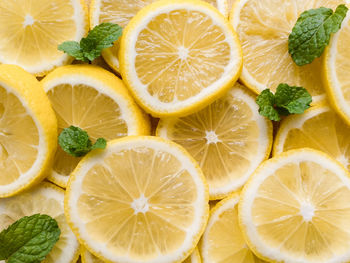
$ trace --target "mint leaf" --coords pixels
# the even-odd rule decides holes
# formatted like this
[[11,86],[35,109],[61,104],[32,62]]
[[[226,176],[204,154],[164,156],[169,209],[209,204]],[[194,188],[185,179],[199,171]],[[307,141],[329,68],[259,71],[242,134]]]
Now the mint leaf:
[[279,121],[280,119],[279,113],[278,112],[276,108],[275,110],[275,97],[273,93],[268,89],[266,89],[261,92],[261,94],[257,97],[256,102],[259,106],[259,114],[270,119],[271,120],[275,121]]
[[0,233],[0,260],[6,260],[7,263],[38,263],[45,259],[45,258],[59,239],[61,232],[55,219],[54,219],[47,215],[35,214],[37,215],[27,216],[22,218],[11,225]]
[[288,50],[291,55],[294,62],[300,66],[311,63],[314,59],[321,56],[326,46],[329,44],[331,33],[335,33],[340,29],[342,22],[347,14],[348,8],[343,4],[337,7],[335,12],[331,9],[323,7],[316,9],[311,9],[306,11],[301,14],[292,30],[292,32],[289,36],[288,45]]
[[71,126],[63,130],[60,134],[58,138],[58,142],[61,148],[66,152],[71,155],[75,157],[81,157],[85,155],[92,150],[98,148],[103,150],[106,146],[106,140],[102,138],[97,139],[96,143],[93,146],[87,132],[78,127]]
[[63,51],[78,60],[87,61],[92,61],[101,55],[102,50],[109,47],[113,46],[113,43],[118,40],[122,33],[122,29],[119,25],[111,23],[102,23],[91,30],[86,38],[81,39],[80,43],[73,41],[68,41],[64,42],[58,46],[59,50]]

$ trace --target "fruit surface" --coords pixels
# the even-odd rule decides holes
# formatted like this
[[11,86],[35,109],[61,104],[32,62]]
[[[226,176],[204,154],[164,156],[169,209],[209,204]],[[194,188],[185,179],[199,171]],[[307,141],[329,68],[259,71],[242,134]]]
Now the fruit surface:
[[100,258],[114,262],[181,262],[186,259],[195,248],[204,230],[208,216],[208,189],[203,174],[194,160],[183,148],[172,142],[155,137],[133,136],[112,141],[108,143],[107,149],[101,152],[90,152],[79,164],[70,177],[65,198],[65,213],[68,221],[81,243]]
[[57,122],[49,101],[39,82],[33,76],[17,66],[11,65],[0,65],[0,197],[7,197],[18,193],[43,180],[51,166],[56,147],[57,133]]

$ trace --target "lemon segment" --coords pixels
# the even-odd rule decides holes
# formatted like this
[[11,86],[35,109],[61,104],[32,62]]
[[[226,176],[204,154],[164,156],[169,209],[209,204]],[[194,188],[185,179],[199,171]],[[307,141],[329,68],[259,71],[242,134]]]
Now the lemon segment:
[[[110,140],[129,135],[147,135],[150,131],[149,122],[147,118],[134,102],[120,79],[116,77],[111,73],[97,66],[85,65],[72,65],[59,68],[55,70],[44,78],[42,82],[58,119],[58,132],[61,133],[63,129],[72,125],[79,127],[87,132],[90,138],[94,141],[101,137]],[[57,147],[53,169],[48,178],[53,182],[64,188],[65,188],[70,174],[81,159],[76,157],[71,156],[63,151],[61,147]]]
[[348,44],[350,40],[350,13],[349,11],[342,24],[341,29],[332,37],[329,45],[326,50],[324,63],[325,71],[325,81],[330,101],[334,109],[350,124],[350,94],[349,90],[350,86],[350,79],[348,74],[350,66],[350,48]]
[[11,65],[0,65],[0,197],[8,197],[16,194],[43,180],[51,166],[56,147],[57,133],[57,122],[49,101],[39,82],[33,76],[17,66]]
[[258,114],[258,107],[251,92],[237,82],[232,89],[224,96],[202,110],[196,113],[180,118],[163,119],[159,122],[157,130],[157,135],[164,138],[169,139],[181,145],[194,157],[201,167],[209,185],[210,199],[221,199],[231,193],[241,188],[260,163],[269,157],[272,144],[272,125],[270,121]]
[[107,150],[91,152],[80,162],[70,177],[65,198],[65,213],[71,227],[81,243],[96,255],[105,261],[120,262],[181,262],[189,256],[196,246],[204,230],[208,215],[208,189],[203,175],[199,167],[189,154],[181,147],[171,142],[155,137],[142,137],[132,136],[108,142]]
[[216,204],[216,205],[211,211],[207,227],[201,240],[200,251],[203,259],[203,263],[228,263],[232,262],[237,263],[261,263],[266,262],[257,258],[247,246],[240,229],[238,221],[238,207],[239,195],[235,193]]
[[256,254],[270,262],[348,262],[350,258],[350,235],[349,231],[350,213],[350,179],[347,170],[336,161],[320,151],[305,148],[286,152],[263,163],[255,172],[243,189],[239,206],[239,221],[244,235],[250,247]]
[[35,0],[33,1],[23,0],[17,1],[0,1],[0,63],[7,64],[15,64],[20,66],[30,73],[40,76],[42,76],[56,67],[70,63],[73,59],[57,49],[58,45],[66,41],[79,41],[84,37],[88,30],[87,9],[83,0]]
[[214,8],[209,4],[195,0],[180,0],[175,4],[170,0],[156,2],[144,8],[133,18],[125,29],[121,41],[120,57],[121,65],[121,73],[126,84],[133,94],[135,98],[144,109],[156,117],[182,116],[194,112],[204,107],[225,93],[237,79],[240,73],[242,64],[242,57],[241,48],[237,36],[225,18]]
[[56,220],[61,231],[60,238],[51,251],[42,262],[45,263],[75,263],[79,256],[79,243],[69,227],[64,216],[64,191],[60,188],[50,183],[45,182],[21,194],[8,198],[0,199],[0,232],[16,221],[25,216],[30,216],[36,214],[45,214],[50,216]]
[[334,9],[340,4],[346,2],[341,0],[321,0],[311,1],[295,0],[287,1],[265,0],[241,0],[236,2],[230,16],[230,20],[238,35],[242,45],[244,62],[242,74],[240,78],[245,85],[258,94],[265,89],[268,88],[274,91],[280,83],[286,83],[296,86],[301,86],[307,89],[313,97],[314,101],[321,100],[324,96],[324,86],[320,77],[320,73],[322,70],[322,59],[316,59],[313,63],[300,67],[294,63],[288,51],[288,38],[297,20],[301,13],[309,9],[318,8],[322,6]]
[[289,116],[283,120],[276,136],[274,144],[273,155],[276,155],[289,150],[307,147],[322,151],[326,153],[344,165],[348,169],[350,170],[350,142],[347,137],[350,133],[350,126],[327,105],[323,104],[312,107],[303,114],[301,115],[293,115]]

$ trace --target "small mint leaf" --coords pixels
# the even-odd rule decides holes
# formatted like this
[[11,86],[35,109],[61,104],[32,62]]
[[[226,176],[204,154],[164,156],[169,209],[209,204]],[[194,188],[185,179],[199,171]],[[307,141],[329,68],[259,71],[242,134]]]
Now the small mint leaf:
[[86,155],[91,149],[92,145],[88,135],[85,131],[78,127],[72,126],[70,126],[70,127],[63,130],[60,134],[58,140],[58,142],[61,148],[67,153],[71,155],[76,157],[80,157]]
[[64,42],[58,46],[58,50],[62,51],[73,57],[78,60],[86,61],[86,60],[78,42],[72,41],[67,41],[65,42]]
[[[302,87],[290,86],[287,84],[280,84],[277,88],[275,95],[275,99],[276,107],[286,109],[289,114],[302,114],[305,110],[309,108],[312,101],[312,97],[311,96],[306,89]],[[282,115],[289,115],[282,112],[281,116]]]
[[297,65],[302,66],[311,63],[316,58],[320,57],[326,47],[329,43],[331,34],[336,32],[340,29],[342,22],[347,14],[348,8],[343,4],[338,6],[335,12],[331,9],[323,7],[316,9],[311,9],[306,11],[301,14],[292,30],[291,34],[289,35],[288,46],[288,50],[293,60]]
[[0,260],[6,260],[7,263],[38,263],[45,259],[45,258],[59,239],[61,232],[55,219],[54,219],[47,215],[35,214],[37,215],[27,216],[22,218],[11,225],[0,233]]
[[259,114],[271,120],[275,121],[279,121],[280,117],[278,112],[275,108],[275,97],[273,93],[268,89],[264,89],[258,96],[256,100],[257,105],[258,103],[259,109]]
[[94,145],[90,148],[93,150],[94,149],[105,149],[107,144],[107,141],[103,138],[98,138]]

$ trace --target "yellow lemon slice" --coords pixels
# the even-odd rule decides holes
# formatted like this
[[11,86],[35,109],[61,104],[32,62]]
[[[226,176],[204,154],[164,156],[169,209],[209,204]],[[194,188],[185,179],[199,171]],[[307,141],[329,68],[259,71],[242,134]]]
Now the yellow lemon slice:
[[208,216],[208,189],[203,175],[199,167],[189,154],[181,147],[174,143],[155,137],[139,137],[135,136],[120,139],[109,142],[106,151],[89,153],[79,164],[70,177],[65,198],[65,213],[68,221],[81,243],[101,259],[114,262],[146,262],[150,263],[171,262],[180,262],[186,259],[195,248],[204,230]]
[[245,237],[250,247],[256,254],[270,262],[306,262],[310,263],[329,262],[350,262],[350,234],[349,230],[350,214],[350,179],[347,170],[336,161],[320,151],[305,148],[286,152],[263,163],[257,170],[243,189],[239,206],[239,220]]
[[61,231],[60,238],[51,251],[42,262],[45,263],[75,263],[79,256],[79,244],[76,238],[67,223],[64,214],[64,191],[60,188],[50,183],[45,182],[21,194],[8,198],[0,199],[0,232],[16,221],[25,216],[30,216],[36,214],[45,214],[50,216],[56,220]]
[[200,250],[203,259],[203,263],[263,263],[264,261],[256,257],[247,246],[240,229],[238,221],[238,207],[239,195],[235,193],[216,204],[216,205],[211,211],[207,227],[201,240]]
[[237,82],[234,87],[224,96],[202,110],[198,112],[185,117],[160,120],[157,130],[157,135],[171,140],[183,146],[194,157],[201,167],[208,181],[210,196],[211,199],[221,199],[231,193],[242,187],[260,163],[269,157],[272,144],[272,125],[270,121],[258,114],[258,107],[251,92]]
[[[149,134],[149,125],[148,120],[134,102],[128,93],[122,81],[111,73],[97,66],[85,65],[75,65],[62,67],[55,70],[44,78],[42,83],[47,94],[50,100],[58,120],[58,132],[61,133],[63,129],[73,125],[87,131],[93,141],[101,137],[110,140],[129,135],[145,135]],[[70,174],[79,162],[81,158],[73,157],[66,153],[58,146],[55,158],[53,169],[49,176],[49,180],[65,188]]]
[[240,73],[242,64],[242,57],[241,48],[237,36],[225,18],[211,5],[198,0],[178,0],[175,5],[172,0],[156,1],[141,10],[130,22],[123,32],[120,54],[121,66],[121,73],[125,82],[140,105],[154,116],[182,116],[197,111],[210,103],[225,93],[237,79]]
[[0,65],[0,197],[6,197],[11,196],[41,181],[48,174],[46,173],[51,167],[53,158],[56,147],[57,135],[57,122],[49,101],[39,82],[33,76],[17,66],[11,65]]
[[35,0],[31,1],[25,0],[11,1],[0,1],[0,63],[7,64],[15,64],[20,66],[30,73],[40,76],[44,75],[56,67],[70,63],[73,59],[57,49],[58,45],[66,41],[79,41],[84,37],[88,30],[87,9],[83,0]]
[[317,59],[311,64],[300,67],[294,63],[288,51],[288,38],[300,14],[308,9],[317,8],[322,6],[334,9],[340,4],[346,2],[342,0],[317,0],[313,1],[291,0],[287,1],[265,0],[241,0],[236,2],[232,10],[230,18],[231,23],[237,32],[242,45],[244,63],[241,78],[242,82],[255,92],[259,93],[265,89],[268,88],[274,91],[280,83],[285,83],[306,88],[314,98],[315,101],[320,100],[324,95],[324,89],[320,73],[322,70],[322,59]]

